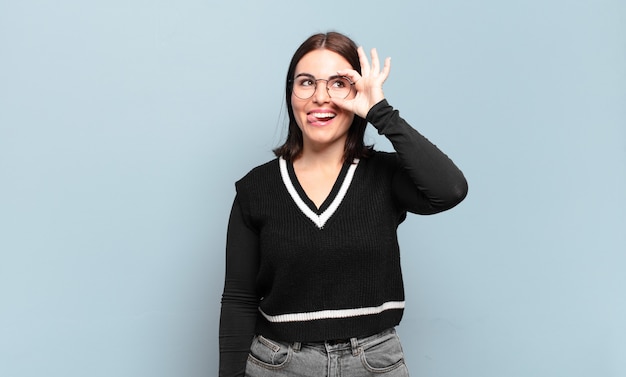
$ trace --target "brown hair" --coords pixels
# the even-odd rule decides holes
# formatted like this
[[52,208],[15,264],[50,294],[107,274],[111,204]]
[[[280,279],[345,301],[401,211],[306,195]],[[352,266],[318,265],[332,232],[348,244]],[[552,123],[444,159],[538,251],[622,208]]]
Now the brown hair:
[[[287,138],[284,144],[273,150],[274,154],[287,160],[293,160],[301,154],[303,146],[303,139],[302,132],[296,123],[291,100],[291,81],[295,73],[296,65],[307,53],[317,49],[325,49],[337,53],[348,61],[354,70],[361,73],[360,63],[357,51],[357,45],[348,37],[338,32],[330,32],[312,35],[300,45],[294,54],[289,66],[286,78],[286,88],[285,95],[289,121]],[[355,158],[365,158],[370,154],[371,148],[364,145],[364,137],[367,121],[355,114],[354,119],[348,131],[344,152],[344,159],[349,162]]]

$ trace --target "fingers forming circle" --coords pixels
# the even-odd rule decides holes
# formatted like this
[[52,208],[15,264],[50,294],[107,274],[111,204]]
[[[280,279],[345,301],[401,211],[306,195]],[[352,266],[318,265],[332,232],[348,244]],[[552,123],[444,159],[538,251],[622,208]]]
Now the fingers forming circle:
[[357,50],[361,68],[361,75],[364,76],[368,76],[370,73],[370,66],[366,55],[363,49],[364,48],[360,46]]
[[374,75],[378,75],[378,74],[380,70],[380,64],[377,51],[376,48],[372,48],[371,51],[372,70]]

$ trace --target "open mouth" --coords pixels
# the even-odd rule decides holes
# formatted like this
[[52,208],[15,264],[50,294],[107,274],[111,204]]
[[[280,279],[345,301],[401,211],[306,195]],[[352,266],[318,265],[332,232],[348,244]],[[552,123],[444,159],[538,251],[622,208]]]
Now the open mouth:
[[317,112],[313,113],[309,113],[308,116],[308,120],[311,122],[326,122],[331,120],[336,117],[336,114],[331,112]]

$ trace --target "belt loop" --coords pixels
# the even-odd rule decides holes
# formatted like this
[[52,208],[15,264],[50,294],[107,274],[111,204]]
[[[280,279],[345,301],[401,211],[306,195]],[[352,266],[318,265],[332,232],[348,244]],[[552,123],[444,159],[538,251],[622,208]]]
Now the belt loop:
[[302,343],[300,342],[294,342],[292,346],[292,347],[294,351],[295,352],[299,352],[301,349]]
[[354,356],[358,356],[360,352],[357,338],[351,338],[350,340],[352,352],[353,357]]

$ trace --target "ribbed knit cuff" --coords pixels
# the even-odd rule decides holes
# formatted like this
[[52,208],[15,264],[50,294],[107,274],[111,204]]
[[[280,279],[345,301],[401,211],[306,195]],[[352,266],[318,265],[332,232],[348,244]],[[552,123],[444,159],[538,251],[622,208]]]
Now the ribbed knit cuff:
[[383,129],[386,124],[385,119],[392,115],[394,110],[392,106],[388,102],[385,98],[372,107],[369,111],[365,119],[370,123],[377,129],[379,134],[383,134]]

